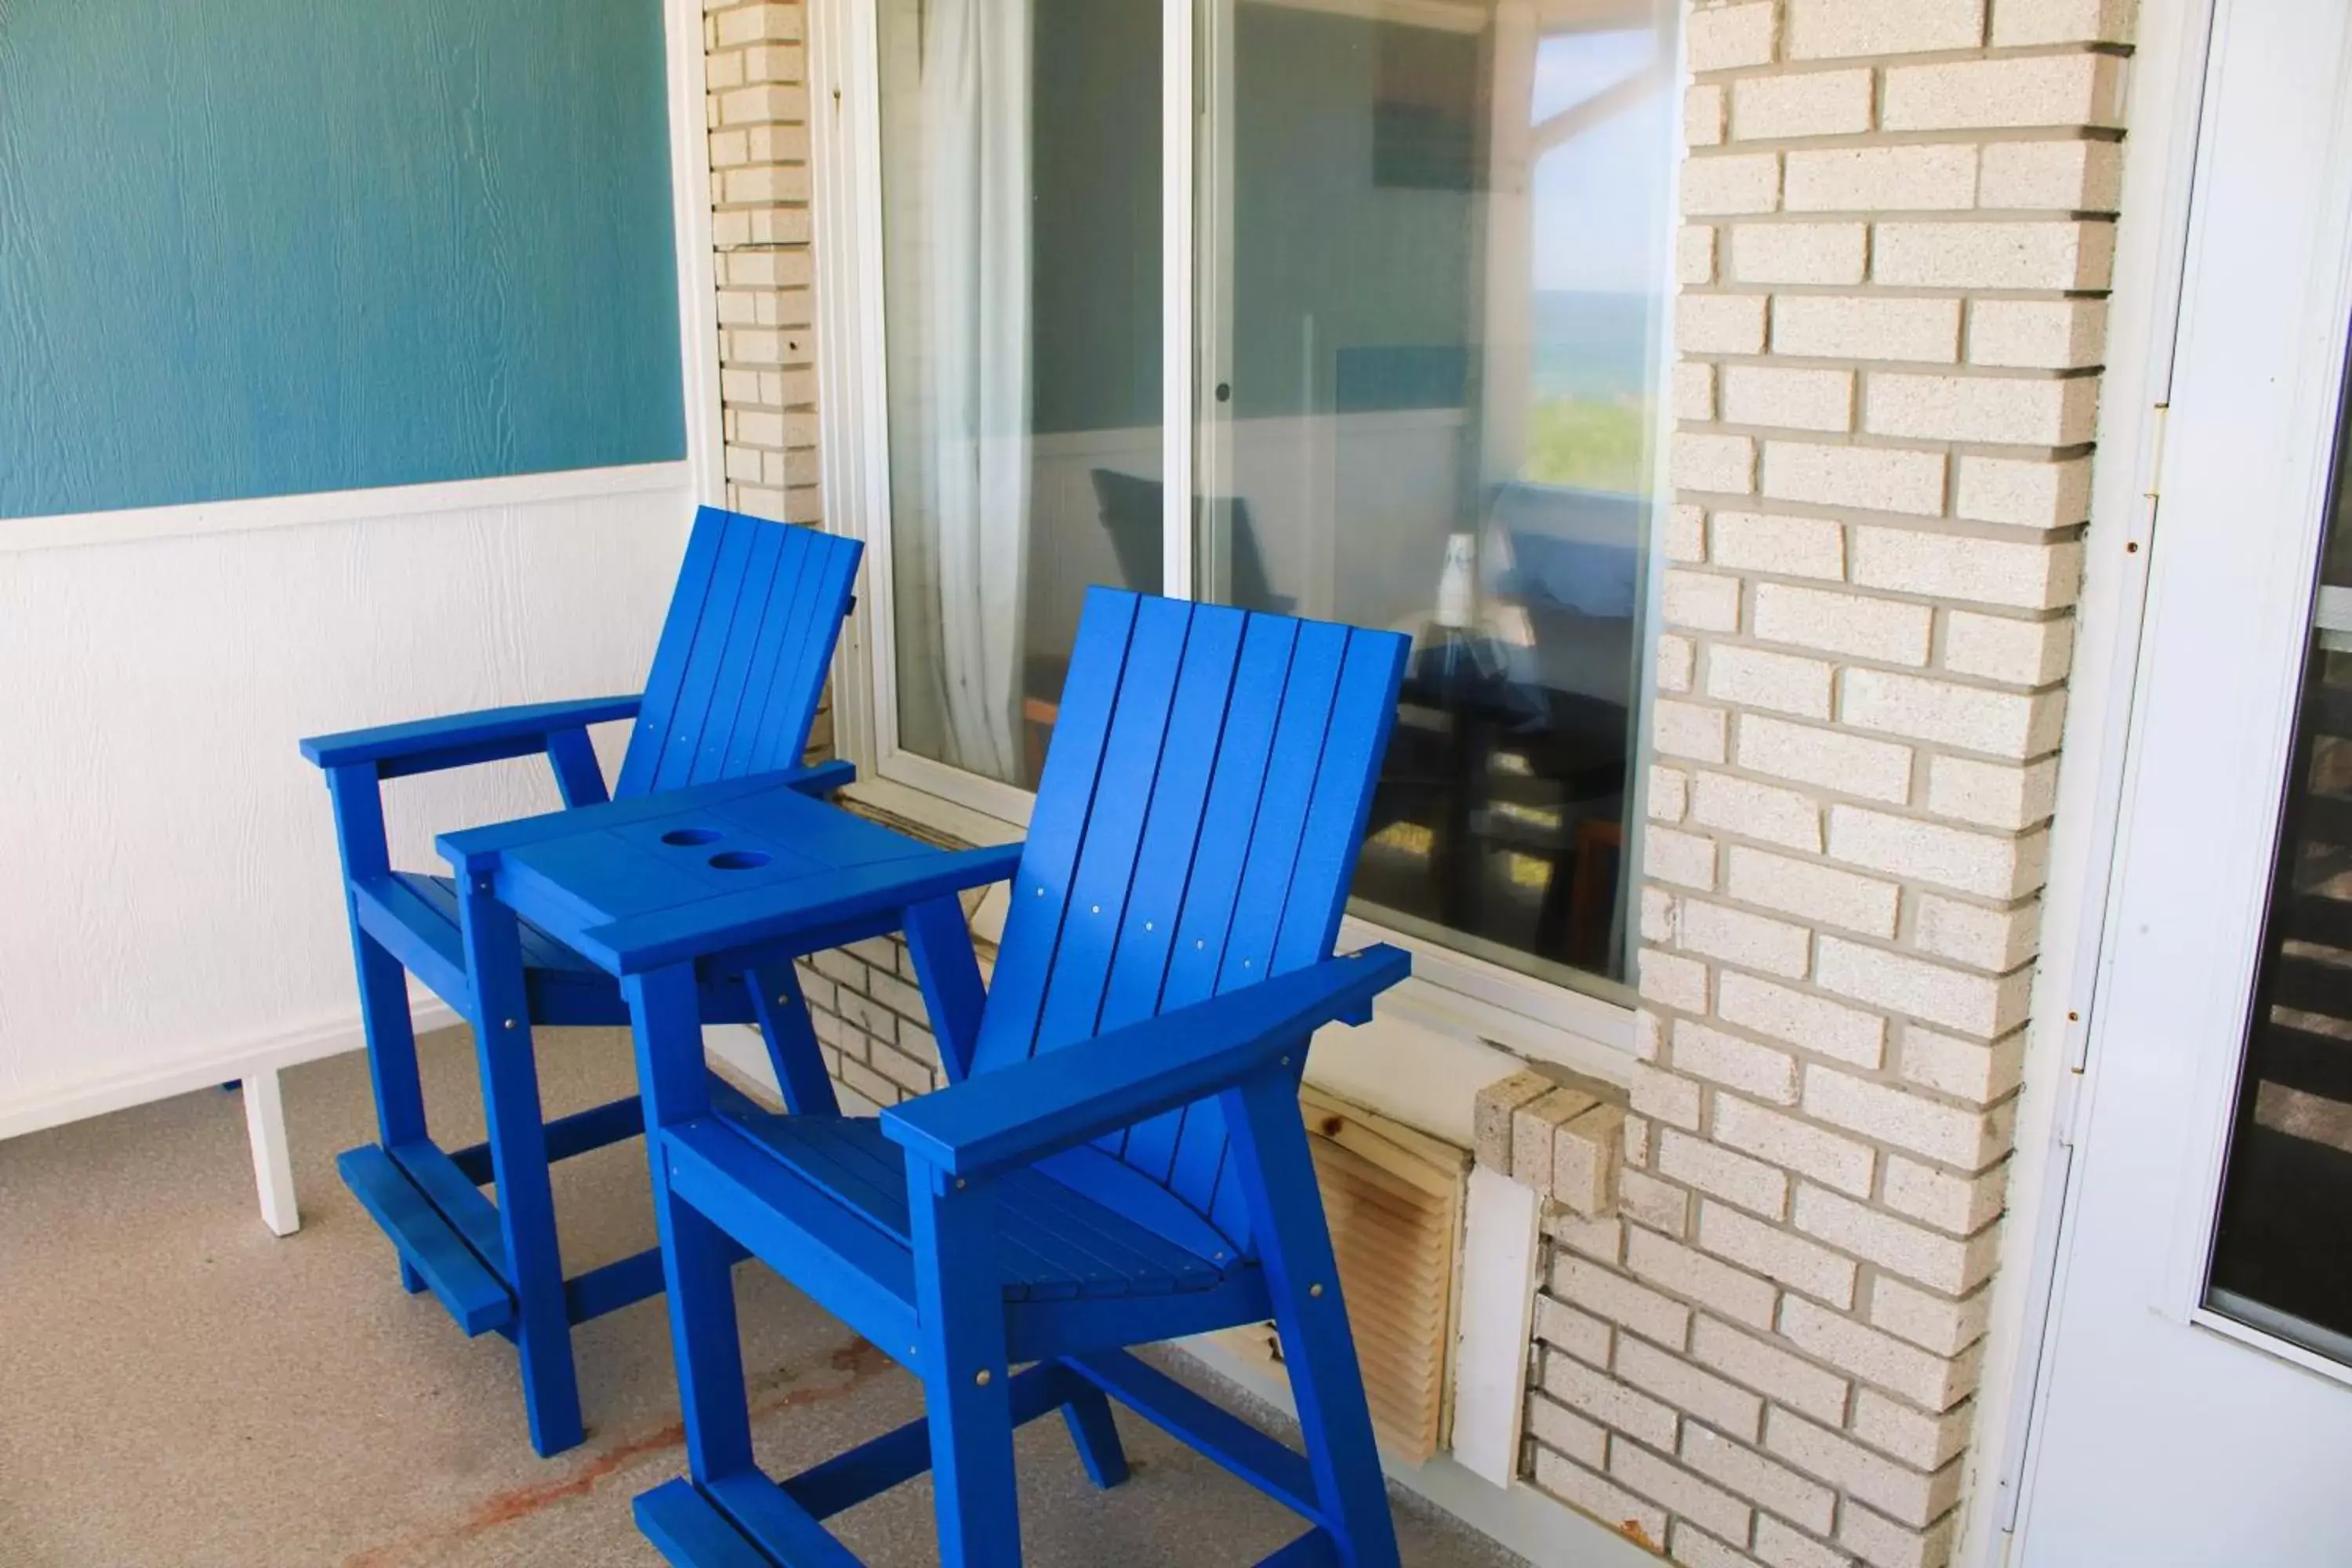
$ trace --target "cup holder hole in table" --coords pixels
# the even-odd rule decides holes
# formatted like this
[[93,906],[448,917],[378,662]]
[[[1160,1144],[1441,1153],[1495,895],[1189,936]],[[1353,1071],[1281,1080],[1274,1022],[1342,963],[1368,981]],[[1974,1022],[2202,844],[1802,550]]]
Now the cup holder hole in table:
[[749,850],[728,850],[711,856],[708,863],[714,868],[724,870],[742,870],[755,868],[768,864],[771,858],[768,854]]
[[717,840],[723,836],[717,830],[697,827],[683,827],[662,834],[662,842],[671,846],[688,847],[706,845]]

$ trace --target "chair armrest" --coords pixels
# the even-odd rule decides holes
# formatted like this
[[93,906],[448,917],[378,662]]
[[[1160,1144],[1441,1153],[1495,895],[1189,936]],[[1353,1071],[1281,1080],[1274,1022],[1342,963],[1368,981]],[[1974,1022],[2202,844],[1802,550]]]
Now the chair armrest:
[[591,928],[574,944],[583,954],[617,974],[633,973],[857,921],[1005,879],[1016,870],[1024,846],[1014,844],[954,852],[912,848],[907,859],[877,863],[832,876],[816,888],[793,883],[758,889]]
[[541,752],[551,734],[596,723],[632,718],[639,711],[641,697],[632,695],[513,706],[309,738],[299,742],[301,755],[322,769],[373,763],[379,778],[391,778]]
[[1393,946],[1380,944],[1258,983],[967,1080],[883,1110],[879,1123],[885,1134],[917,1158],[953,1175],[978,1176],[1035,1160],[1226,1089],[1304,1047],[1312,1030],[1328,1022],[1369,1020],[1372,998],[1410,973],[1410,955]]

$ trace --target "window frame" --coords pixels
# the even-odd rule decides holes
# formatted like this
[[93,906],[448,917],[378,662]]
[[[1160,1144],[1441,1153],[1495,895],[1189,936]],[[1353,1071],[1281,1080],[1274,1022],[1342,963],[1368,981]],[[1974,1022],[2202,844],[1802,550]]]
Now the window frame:
[[[834,714],[836,751],[857,765],[866,789],[899,815],[923,821],[925,802],[937,802],[936,826],[970,834],[974,814],[1013,837],[1027,829],[1033,794],[911,752],[898,740],[883,269],[881,80],[877,0],[809,0],[809,42],[820,474],[828,528],[866,542],[865,578],[835,665]],[[1191,500],[1196,473],[1197,395],[1210,351],[1199,334],[1196,110],[1200,62],[1224,46],[1213,34],[1218,0],[1162,0],[1162,592],[1187,598],[1195,591]],[[1398,1016],[1619,1081],[1635,1047],[1633,984],[1579,971],[1582,986],[1517,970],[1420,934],[1406,933],[1350,912],[1342,924],[1343,945],[1384,940],[1413,953],[1416,975],[1390,997]],[[1671,505],[1665,451],[1672,428],[1669,331],[1658,333],[1651,483],[1656,518],[1643,559],[1632,775],[1626,798],[1629,879],[1644,821],[1664,509]],[[1680,157],[1669,161],[1659,256],[1666,312],[1677,289],[1672,265]],[[1664,91],[1685,84],[1677,26]],[[1629,945],[1638,939],[1638,897],[1628,889]]]

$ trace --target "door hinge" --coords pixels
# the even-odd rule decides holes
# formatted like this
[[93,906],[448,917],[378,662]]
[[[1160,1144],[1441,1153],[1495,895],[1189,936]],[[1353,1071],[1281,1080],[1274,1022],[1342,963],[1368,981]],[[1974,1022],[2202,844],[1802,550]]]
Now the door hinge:
[[2168,422],[2169,403],[2160,403],[2152,405],[2153,417],[2150,442],[2150,458],[2144,491],[2144,496],[2152,500],[2160,497]]

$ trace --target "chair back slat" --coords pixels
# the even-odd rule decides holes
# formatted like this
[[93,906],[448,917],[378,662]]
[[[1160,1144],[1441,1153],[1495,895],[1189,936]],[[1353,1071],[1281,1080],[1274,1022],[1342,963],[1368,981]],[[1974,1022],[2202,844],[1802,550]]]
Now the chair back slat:
[[[1397,635],[1097,589],[1090,590],[1005,929],[974,1062],[979,1073],[1319,961],[1332,949],[1393,711],[1407,643]],[[1228,1137],[1217,1101],[1205,1100],[1103,1141],[1100,1146],[1246,1248],[1248,1226],[1233,1183],[1223,1181]],[[1117,1192],[1095,1194],[1119,1207]]]
[[863,546],[856,541],[706,507],[698,510],[647,681],[643,707],[614,794],[623,798],[797,763],[814,718]]

